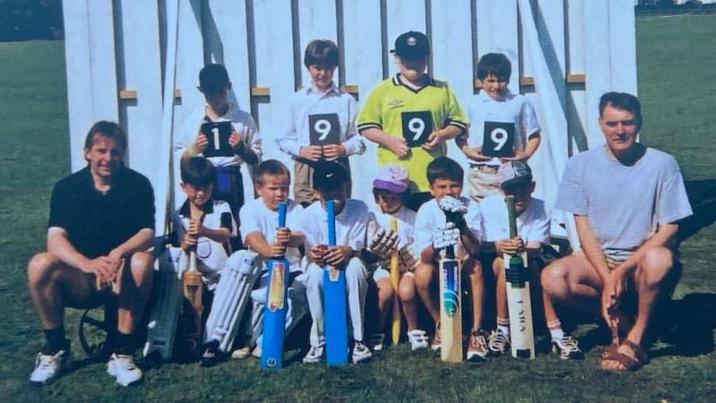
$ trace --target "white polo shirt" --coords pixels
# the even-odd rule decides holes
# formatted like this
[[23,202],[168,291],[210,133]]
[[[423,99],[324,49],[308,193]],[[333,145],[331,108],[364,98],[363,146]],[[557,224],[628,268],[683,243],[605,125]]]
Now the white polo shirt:
[[[349,245],[355,252],[364,249],[368,222],[370,221],[371,215],[365,203],[359,200],[352,199],[348,199],[342,211],[335,218],[336,245]],[[327,215],[325,210],[320,201],[317,201],[304,209],[298,222],[298,229],[304,234],[308,248],[318,245],[328,245],[328,238]]]
[[[509,239],[509,227],[507,206],[505,200],[505,196],[501,194],[496,194],[484,198],[480,203],[480,209],[482,217],[482,232],[484,241],[493,242]],[[544,202],[540,199],[532,198],[529,202],[524,212],[517,217],[517,231],[519,236],[526,245],[533,242],[548,243],[550,238],[550,218],[546,211]]]
[[[438,230],[446,225],[447,221],[444,212],[439,206],[435,199],[431,199],[420,207],[416,215],[414,229],[414,248],[419,253],[432,244],[432,237]],[[468,207],[464,218],[470,231],[471,231],[477,240],[482,239],[481,232],[481,222],[480,205],[468,198],[462,197],[459,200]],[[459,241],[456,250],[456,256],[464,256],[468,253],[463,246],[461,241]]]
[[[383,213],[377,205],[372,211],[372,219],[376,222],[378,226],[386,231],[391,230],[391,220],[394,216],[397,220],[397,230],[399,238],[398,248],[401,248],[413,242],[413,229],[415,222],[416,213],[409,209],[403,206],[393,215],[387,213]],[[370,237],[372,234],[368,234]]]

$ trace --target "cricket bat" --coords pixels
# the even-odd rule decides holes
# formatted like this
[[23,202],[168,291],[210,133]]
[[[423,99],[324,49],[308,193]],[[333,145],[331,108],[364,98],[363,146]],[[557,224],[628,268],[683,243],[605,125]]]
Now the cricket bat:
[[[267,370],[283,367],[283,353],[287,307],[286,297],[288,282],[288,261],[282,256],[268,261],[268,274],[267,297],[264,310],[262,351],[260,365],[262,369]],[[281,202],[278,207],[278,229],[286,226],[286,214],[287,206],[286,202]]]
[[[346,283],[345,272],[336,267],[324,266],[323,281],[325,325],[327,366],[345,366],[348,362],[348,347],[346,301]],[[334,202],[329,199],[326,203],[329,246],[336,246],[335,217]]]
[[192,344],[196,343],[195,347],[198,349],[201,338],[201,334],[203,306],[202,300],[203,286],[202,275],[197,269],[196,246],[192,246],[189,252],[189,269],[183,274],[182,281],[182,293],[191,306],[192,311],[193,321],[196,325],[193,330],[195,330],[197,334],[188,334],[186,339],[190,339]]
[[[529,273],[526,267],[527,261],[527,255],[526,250],[513,255],[503,253],[503,258],[505,266],[507,283],[506,288],[510,326],[511,346],[512,357],[535,359],[535,352],[533,326],[529,281]],[[506,201],[508,212],[509,232],[510,240],[518,236],[517,231],[516,214],[513,196],[506,196]]]
[[[391,332],[393,345],[398,345],[400,337],[401,325],[400,300],[398,296],[399,278],[400,278],[399,271],[399,257],[397,248],[391,255],[390,260],[390,276],[391,284],[395,293],[392,310],[392,319]],[[393,216],[390,222],[391,230],[397,233],[398,227],[397,219]]]
[[455,256],[454,247],[449,247],[442,251],[439,263],[440,295],[440,321],[441,349],[440,355],[442,361],[451,362],[461,362],[463,358],[462,325],[461,280],[460,273],[461,269],[459,260]]

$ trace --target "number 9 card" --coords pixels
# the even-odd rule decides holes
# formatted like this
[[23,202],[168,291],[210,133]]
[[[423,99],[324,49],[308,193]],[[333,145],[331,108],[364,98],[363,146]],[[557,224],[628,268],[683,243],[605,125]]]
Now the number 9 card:
[[482,155],[493,157],[513,157],[515,154],[514,148],[515,138],[515,127],[514,123],[498,122],[486,121],[484,124],[484,135],[482,149]]

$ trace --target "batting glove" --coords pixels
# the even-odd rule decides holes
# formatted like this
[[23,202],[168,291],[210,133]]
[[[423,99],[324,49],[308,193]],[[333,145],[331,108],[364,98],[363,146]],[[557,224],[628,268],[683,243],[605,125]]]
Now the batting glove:
[[380,257],[387,257],[397,247],[398,241],[398,234],[392,230],[386,231],[381,228],[376,228],[372,235],[368,245],[368,251]]
[[414,250],[412,244],[408,244],[399,249],[399,257],[401,272],[405,270],[412,272],[415,268],[415,266],[419,263],[420,259],[420,255],[418,251]]
[[437,250],[442,249],[456,245],[458,243],[460,236],[460,231],[453,222],[449,222],[443,227],[439,228],[437,232],[433,234],[432,241],[433,249]]

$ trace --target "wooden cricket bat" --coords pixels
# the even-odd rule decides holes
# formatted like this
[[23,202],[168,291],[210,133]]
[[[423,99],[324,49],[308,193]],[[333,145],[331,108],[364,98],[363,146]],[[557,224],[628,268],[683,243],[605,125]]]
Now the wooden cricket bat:
[[[527,255],[526,250],[513,255],[503,254],[506,273],[506,285],[508,308],[510,325],[511,347],[512,356],[518,358],[524,358],[535,359],[535,352],[532,313],[529,283],[529,273],[526,267],[527,261]],[[511,240],[518,236],[517,231],[516,214],[513,196],[506,196],[506,201],[508,212],[509,234]]]
[[[283,367],[283,353],[287,307],[286,298],[288,284],[289,262],[282,256],[268,261],[268,274],[267,297],[264,311],[262,352],[260,362],[261,369],[267,370]],[[287,206],[286,202],[281,202],[278,207],[278,228],[284,228],[286,224],[286,214]]]
[[[348,362],[348,345],[346,303],[346,284],[345,271],[326,265],[324,269],[323,278],[324,306],[327,364],[331,366],[345,366]],[[334,201],[330,200],[326,202],[329,247],[336,245]]]
[[[392,309],[392,316],[391,333],[393,345],[398,345],[400,337],[401,325],[400,300],[398,296],[399,278],[400,280],[399,267],[399,256],[397,248],[391,255],[390,260],[390,276],[391,284],[395,293]],[[396,218],[392,217],[390,222],[391,230],[397,233],[398,227],[398,223]]]
[[[187,339],[191,339],[191,343],[198,349],[201,338],[201,334],[203,306],[202,298],[203,290],[202,274],[197,269],[196,246],[191,246],[189,253],[189,266],[188,270],[184,272],[182,279],[182,294],[188,301],[192,309],[193,322],[195,323],[194,331],[187,335]],[[203,219],[203,214],[200,219]]]
[[440,310],[441,360],[448,362],[461,362],[463,359],[462,324],[461,283],[460,271],[461,271],[460,261],[455,256],[454,247],[448,247],[442,252],[439,264],[440,290]]

